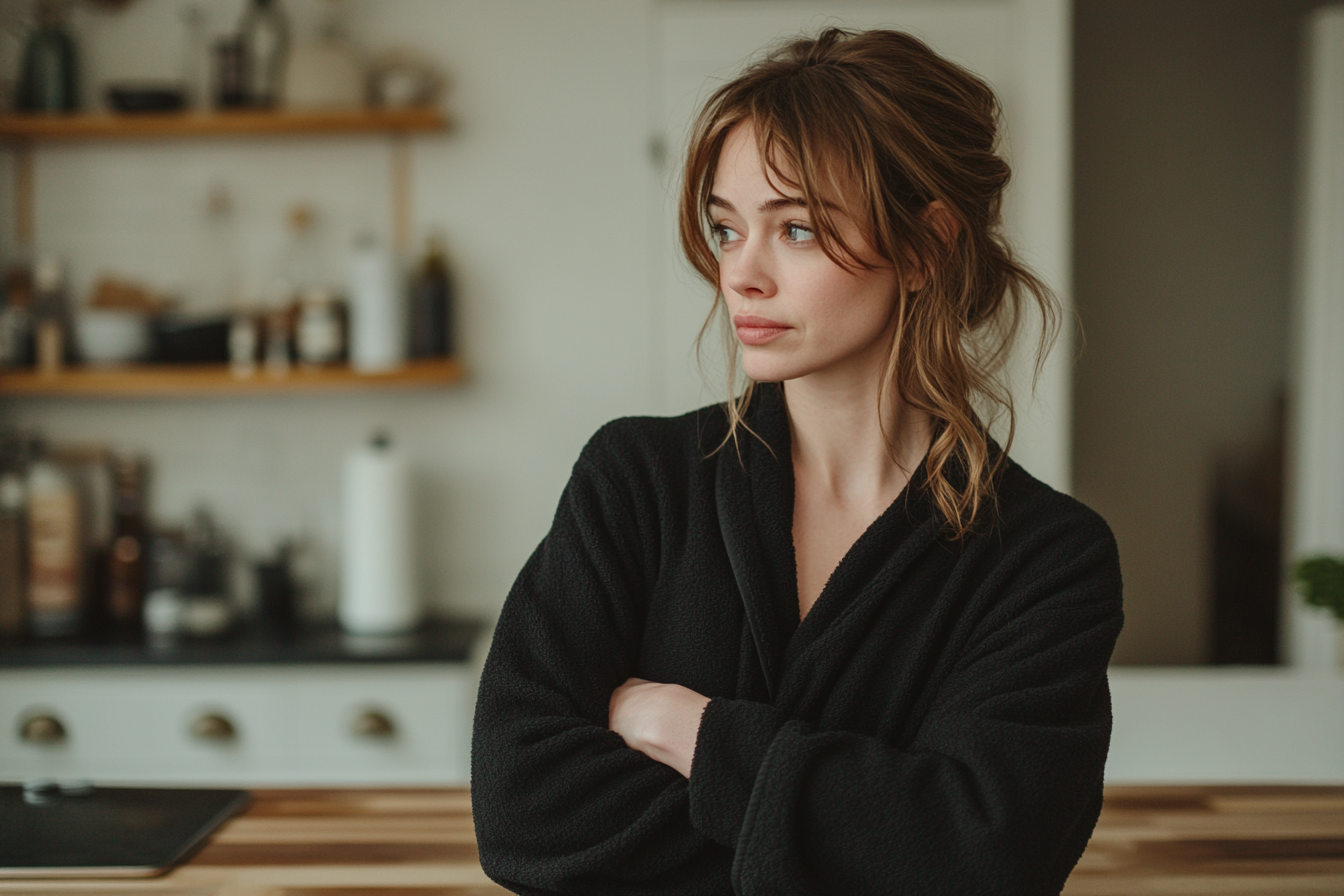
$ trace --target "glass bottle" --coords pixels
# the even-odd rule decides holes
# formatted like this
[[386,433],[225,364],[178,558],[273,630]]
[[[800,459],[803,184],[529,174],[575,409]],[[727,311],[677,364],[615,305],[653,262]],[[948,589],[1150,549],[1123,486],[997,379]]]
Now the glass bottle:
[[0,367],[13,366],[30,366],[33,362],[33,324],[31,311],[33,288],[31,272],[25,266],[15,266],[6,273],[3,283],[3,307],[0,311]]
[[114,524],[110,560],[107,618],[113,633],[125,635],[139,633],[142,623],[142,612],[145,583],[146,534],[147,530],[144,503],[145,465],[139,458],[118,457],[114,462],[113,471],[114,491]]
[[40,457],[29,467],[26,479],[28,547],[28,618],[32,633],[38,637],[71,635],[78,632],[82,619],[82,535],[82,509],[76,484],[62,467],[48,458]]
[[0,639],[13,639],[23,634],[26,621],[26,599],[27,559],[25,554],[26,534],[25,516],[27,497],[24,479],[22,440],[16,435],[0,436]]
[[289,21],[280,6],[279,0],[251,0],[240,22],[239,33],[243,44],[247,96],[250,106],[268,108],[275,105],[280,95],[280,84],[289,42]]
[[25,45],[17,99],[18,108],[24,111],[54,113],[72,112],[78,108],[77,55],[73,41],[65,28],[62,16],[62,4],[56,0],[43,0],[38,5],[38,26]]
[[38,259],[34,269],[32,311],[35,352],[37,368],[51,374],[73,359],[73,347],[70,337],[72,331],[69,306],[66,298],[64,277],[59,260],[51,256],[45,256]]
[[453,285],[442,238],[434,235],[429,239],[426,254],[412,281],[410,300],[410,325],[409,344],[411,357],[434,357],[450,355],[455,349],[453,318]]

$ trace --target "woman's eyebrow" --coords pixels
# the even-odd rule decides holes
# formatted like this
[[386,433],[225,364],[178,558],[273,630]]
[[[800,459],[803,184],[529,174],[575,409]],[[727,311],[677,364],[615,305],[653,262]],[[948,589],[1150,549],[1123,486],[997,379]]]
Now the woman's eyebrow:
[[[791,207],[807,208],[807,203],[802,197],[779,197],[767,201],[758,206],[757,213],[765,213]],[[712,194],[708,198],[708,206],[720,208],[729,212],[737,211],[731,202]]]

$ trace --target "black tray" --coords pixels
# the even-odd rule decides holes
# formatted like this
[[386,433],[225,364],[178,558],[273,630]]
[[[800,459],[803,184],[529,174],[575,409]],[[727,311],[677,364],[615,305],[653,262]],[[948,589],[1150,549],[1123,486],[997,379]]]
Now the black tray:
[[0,877],[148,877],[162,874],[191,854],[222,824],[249,804],[247,791],[155,788],[98,787],[81,794],[29,795],[18,785],[0,785]]

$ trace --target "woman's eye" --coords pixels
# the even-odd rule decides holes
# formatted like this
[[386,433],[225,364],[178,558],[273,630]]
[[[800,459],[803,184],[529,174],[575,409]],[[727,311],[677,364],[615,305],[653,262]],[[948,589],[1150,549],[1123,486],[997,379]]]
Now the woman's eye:
[[814,232],[806,226],[800,224],[793,223],[786,225],[786,237],[791,241],[798,242],[805,242],[815,238]]
[[742,239],[741,235],[728,226],[722,225],[718,225],[713,228],[715,236],[720,245],[722,245]]

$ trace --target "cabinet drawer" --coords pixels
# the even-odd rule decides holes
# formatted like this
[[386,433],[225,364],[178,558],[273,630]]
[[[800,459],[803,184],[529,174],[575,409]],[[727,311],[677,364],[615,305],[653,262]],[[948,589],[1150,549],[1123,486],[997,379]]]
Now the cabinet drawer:
[[465,783],[468,776],[469,732],[475,681],[464,672],[413,673],[376,669],[364,671],[331,671],[319,676],[306,676],[294,682],[293,745],[300,746],[307,762],[347,778],[364,773],[381,775],[412,772],[416,769],[442,769]]
[[[109,669],[104,667],[0,672],[0,779],[36,776],[85,777],[103,781],[306,784],[466,783],[469,773],[469,740],[475,675],[465,667],[439,664],[384,666],[301,666]],[[26,719],[44,714],[58,720],[66,736],[50,742],[33,742],[20,736]]]

